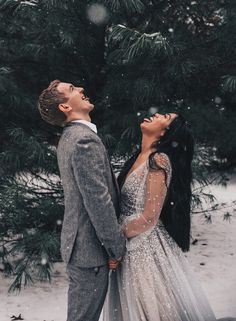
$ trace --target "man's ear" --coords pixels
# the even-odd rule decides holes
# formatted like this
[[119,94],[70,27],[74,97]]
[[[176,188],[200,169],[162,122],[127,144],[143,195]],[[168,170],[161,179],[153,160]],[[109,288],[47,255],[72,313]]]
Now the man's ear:
[[64,104],[59,104],[58,107],[62,112],[67,113],[71,111],[72,109],[70,105]]

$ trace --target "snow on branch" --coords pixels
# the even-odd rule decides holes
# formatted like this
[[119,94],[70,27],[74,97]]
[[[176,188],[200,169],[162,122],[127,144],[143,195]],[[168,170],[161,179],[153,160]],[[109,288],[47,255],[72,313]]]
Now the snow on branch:
[[162,36],[160,32],[151,33],[151,34],[146,33],[142,33],[136,30],[133,30],[123,25],[119,24],[109,28],[108,42],[112,43],[115,45],[119,45],[120,48],[123,49],[123,57],[125,61],[130,62],[137,57],[145,54],[149,55],[150,53],[154,54],[161,53],[168,53],[170,47],[168,42],[166,38]]

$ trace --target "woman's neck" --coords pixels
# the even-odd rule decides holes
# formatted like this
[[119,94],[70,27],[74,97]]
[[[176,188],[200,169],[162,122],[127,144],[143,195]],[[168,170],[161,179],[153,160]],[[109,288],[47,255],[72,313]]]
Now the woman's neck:
[[144,135],[143,135],[142,139],[141,148],[141,154],[144,155],[148,155],[155,151],[155,148],[153,147],[152,146],[155,141],[157,141],[157,139],[156,138]]

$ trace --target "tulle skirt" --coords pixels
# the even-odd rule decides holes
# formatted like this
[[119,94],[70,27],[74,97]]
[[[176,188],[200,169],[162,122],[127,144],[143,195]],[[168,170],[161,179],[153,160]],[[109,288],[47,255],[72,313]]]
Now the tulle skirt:
[[170,237],[162,225],[158,225],[153,229],[135,237],[127,241],[127,252],[122,263],[116,272],[111,271],[109,287],[103,311],[103,321],[215,321],[216,319],[212,310],[205,296],[192,271],[184,254]]

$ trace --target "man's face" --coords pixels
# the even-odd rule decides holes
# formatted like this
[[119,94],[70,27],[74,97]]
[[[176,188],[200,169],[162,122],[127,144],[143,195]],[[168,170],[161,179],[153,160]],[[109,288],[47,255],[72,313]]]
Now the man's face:
[[84,95],[84,88],[80,87],[76,87],[70,83],[68,83],[60,82],[57,87],[57,90],[65,95],[68,99],[68,101],[63,105],[69,105],[72,109],[73,112],[89,112],[93,110],[94,106],[91,102],[90,104],[89,98]]

